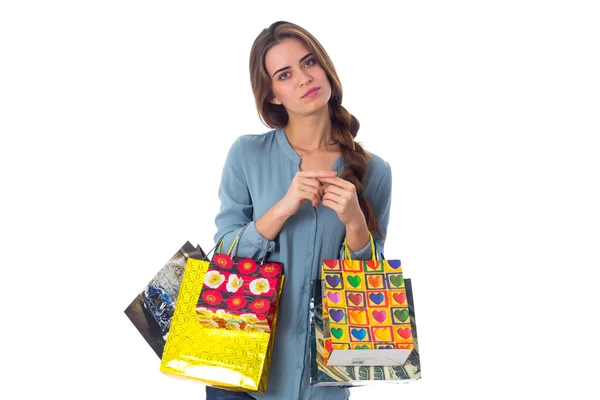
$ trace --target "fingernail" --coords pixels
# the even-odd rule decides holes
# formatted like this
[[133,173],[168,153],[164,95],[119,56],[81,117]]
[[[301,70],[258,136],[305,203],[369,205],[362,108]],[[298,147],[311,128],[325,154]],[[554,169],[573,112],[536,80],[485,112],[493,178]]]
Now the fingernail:
[[330,171],[330,175],[334,175],[338,173],[335,171]]

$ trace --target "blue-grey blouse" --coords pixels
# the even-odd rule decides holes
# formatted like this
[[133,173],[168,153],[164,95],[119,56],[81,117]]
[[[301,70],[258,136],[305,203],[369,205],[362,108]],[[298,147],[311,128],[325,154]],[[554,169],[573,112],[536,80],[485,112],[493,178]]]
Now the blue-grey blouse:
[[[343,259],[345,227],[333,210],[321,204],[316,208],[308,201],[300,207],[297,213],[287,220],[277,237],[272,241],[262,236],[255,227],[254,222],[262,216],[285,195],[295,175],[300,169],[301,159],[289,144],[283,127],[259,135],[246,135],[239,137],[230,149],[224,165],[219,192],[221,207],[215,221],[217,228],[215,242],[224,237],[223,252],[229,248],[242,227],[248,224],[239,239],[238,256],[260,258],[267,254],[267,259],[283,263],[285,278],[280,305],[271,364],[267,393],[263,395],[253,394],[257,399],[304,400],[328,400],[347,399],[350,395],[348,389],[336,387],[315,387],[310,385],[310,350],[309,291],[311,280],[318,278],[324,259]],[[365,194],[373,205],[382,233],[386,234],[390,214],[392,177],[390,165],[379,157],[371,153],[365,183]],[[369,243],[364,248],[350,254],[353,259],[369,259],[373,256]],[[383,254],[384,238],[374,235],[376,252]],[[331,167],[340,175],[344,167],[344,162],[340,156]]]

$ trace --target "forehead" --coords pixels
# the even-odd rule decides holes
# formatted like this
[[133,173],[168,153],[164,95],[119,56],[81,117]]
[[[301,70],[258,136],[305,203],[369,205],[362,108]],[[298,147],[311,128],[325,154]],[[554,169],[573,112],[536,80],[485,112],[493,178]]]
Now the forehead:
[[269,74],[272,75],[277,70],[284,67],[291,66],[299,63],[300,59],[310,52],[310,51],[299,39],[287,38],[280,43],[271,48],[266,54],[265,59],[265,65]]

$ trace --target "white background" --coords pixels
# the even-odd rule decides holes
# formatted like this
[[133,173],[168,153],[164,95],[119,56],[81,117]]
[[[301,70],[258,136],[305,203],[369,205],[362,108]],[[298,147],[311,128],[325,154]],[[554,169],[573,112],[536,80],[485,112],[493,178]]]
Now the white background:
[[119,1],[4,2],[0,5],[0,125],[2,340],[1,385],[2,398],[104,399],[108,398],[203,399],[203,385],[161,375],[158,359],[122,311],[186,239],[210,250],[218,204],[217,191],[225,154],[238,135],[266,132],[255,111],[248,73],[248,57],[253,38],[274,21],[287,20],[305,27],[318,38],[334,61],[345,90],[343,105],[362,122],[357,140],[392,164],[394,197],[385,256],[402,260],[406,276],[413,278],[424,379],[413,384],[353,390],[352,399],[416,399],[598,398],[598,330],[599,206],[600,14],[592,1],[406,2],[391,7],[389,2],[225,2],[208,7],[195,2]]

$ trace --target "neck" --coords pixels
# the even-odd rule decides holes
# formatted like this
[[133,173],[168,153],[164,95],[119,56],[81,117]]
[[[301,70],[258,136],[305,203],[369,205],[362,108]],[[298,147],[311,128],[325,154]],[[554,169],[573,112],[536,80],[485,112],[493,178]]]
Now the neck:
[[298,117],[290,113],[288,123],[284,129],[289,142],[294,148],[301,149],[307,151],[316,149],[323,145],[328,144],[331,140],[331,122],[328,107],[324,107],[324,110],[320,113],[308,116]]

